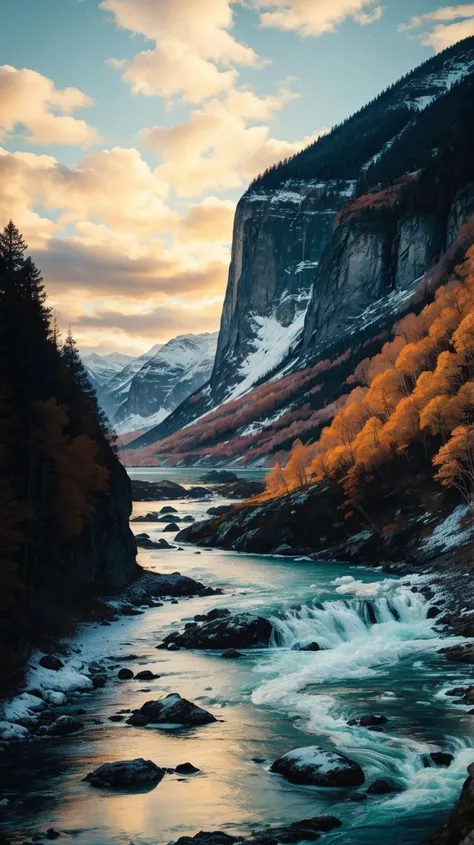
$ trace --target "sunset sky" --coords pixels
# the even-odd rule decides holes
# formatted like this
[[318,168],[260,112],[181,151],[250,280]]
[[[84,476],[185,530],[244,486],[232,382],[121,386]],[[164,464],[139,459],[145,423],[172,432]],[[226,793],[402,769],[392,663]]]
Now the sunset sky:
[[70,322],[82,350],[141,352],[180,333],[217,330],[226,282],[234,205],[250,179],[268,165],[300,149],[430,55],[468,35],[474,35],[474,4],[445,5],[427,0],[138,0],[20,0],[3,5],[0,35],[0,225],[12,218],[23,232],[43,273],[63,330]]

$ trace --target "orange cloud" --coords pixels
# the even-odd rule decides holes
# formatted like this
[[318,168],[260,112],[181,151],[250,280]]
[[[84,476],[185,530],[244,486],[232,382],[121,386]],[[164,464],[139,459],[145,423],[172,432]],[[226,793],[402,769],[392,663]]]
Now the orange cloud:
[[474,35],[474,3],[452,6],[445,6],[426,14],[414,17],[406,24],[400,25],[400,31],[405,32],[424,30],[417,36],[425,46],[430,46],[438,53],[461,40]]
[[94,102],[77,88],[56,89],[52,80],[35,71],[28,69],[17,69],[9,65],[2,65],[0,69],[0,139],[10,133],[23,129],[27,131],[26,138],[30,143],[45,144],[62,144],[89,147],[97,143],[100,139],[99,133],[83,120],[71,116],[77,109],[92,106]]
[[255,0],[256,7],[261,10],[260,20],[261,26],[276,28],[287,31],[295,31],[304,36],[317,36],[333,31],[345,18],[353,18],[363,25],[369,24],[379,20],[383,12],[383,7],[379,6],[375,9],[371,9],[378,0]]

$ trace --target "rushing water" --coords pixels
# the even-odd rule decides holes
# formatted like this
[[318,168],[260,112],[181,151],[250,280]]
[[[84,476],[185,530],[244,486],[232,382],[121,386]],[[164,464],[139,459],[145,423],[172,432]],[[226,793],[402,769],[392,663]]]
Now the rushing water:
[[[70,834],[77,845],[159,845],[203,829],[244,833],[266,824],[288,822],[330,813],[344,821],[342,829],[324,838],[326,842],[350,841],[352,845],[374,845],[383,836],[385,843],[416,842],[440,822],[459,793],[469,763],[474,760],[473,717],[444,695],[447,688],[474,681],[469,668],[447,663],[436,651],[446,643],[427,616],[429,602],[411,587],[423,581],[416,577],[402,581],[370,568],[220,552],[187,547],[182,551],[140,551],[139,560],[143,566],[162,573],[178,570],[224,591],[223,596],[191,599],[147,610],[142,616],[123,619],[109,627],[86,626],[74,643],[84,661],[105,660],[111,680],[104,689],[78,697],[70,710],[86,709],[86,731],[60,740],[46,740],[17,747],[14,767],[2,763],[2,785],[25,799],[23,811],[4,816],[4,827],[19,834],[18,843],[50,826]],[[217,606],[262,613],[273,620],[275,634],[270,648],[248,652],[242,661],[223,661],[217,653],[155,650],[163,636],[203,612]],[[364,767],[367,785],[376,778],[391,778],[403,787],[403,792],[354,804],[345,791],[293,786],[269,771],[270,763],[283,752],[314,743],[348,754]],[[170,767],[189,760],[202,771],[194,777],[167,776],[154,790],[129,794],[95,790],[81,779],[100,763],[140,756]],[[120,709],[140,707],[147,699],[175,691],[215,713],[219,722],[201,728],[176,730],[132,727],[107,720]],[[378,712],[389,718],[383,734],[346,726],[349,718],[364,712]],[[164,476],[193,485],[203,471],[142,469],[134,477],[153,479]],[[120,665],[152,669],[162,677],[149,683],[113,680]],[[456,758],[448,769],[423,766],[425,756],[435,750],[449,750]],[[181,513],[201,517],[210,505],[207,501],[172,503]],[[135,529],[162,537],[159,523],[137,523]],[[317,641],[324,650],[317,652],[294,651],[293,646]],[[160,508],[162,503],[137,503],[136,515]],[[115,658],[132,653],[139,655],[133,663],[120,664]]]

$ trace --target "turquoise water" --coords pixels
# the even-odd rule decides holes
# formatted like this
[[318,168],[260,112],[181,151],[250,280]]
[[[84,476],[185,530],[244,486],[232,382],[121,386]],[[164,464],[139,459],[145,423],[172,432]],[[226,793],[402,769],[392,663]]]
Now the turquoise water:
[[[24,811],[4,816],[4,827],[18,834],[18,843],[49,826],[68,833],[78,845],[160,845],[203,829],[243,833],[262,825],[288,822],[330,813],[338,816],[345,825],[324,841],[350,841],[352,845],[373,845],[383,836],[386,843],[417,842],[440,822],[458,795],[469,765],[474,759],[473,718],[443,694],[450,687],[474,681],[469,668],[447,663],[436,651],[447,642],[426,617],[429,603],[411,587],[423,583],[415,577],[402,582],[374,569],[263,556],[245,555],[185,547],[181,552],[140,551],[140,564],[160,572],[180,571],[225,591],[222,596],[185,600],[103,627],[86,626],[74,642],[85,661],[134,653],[138,659],[126,665],[133,669],[150,668],[162,676],[151,683],[115,681],[116,669],[109,668],[111,680],[104,689],[79,697],[71,709],[86,708],[86,731],[63,740],[47,740],[18,747],[13,766],[0,763],[3,785],[26,796]],[[215,652],[163,652],[155,649],[163,636],[203,612],[217,606],[260,613],[272,619],[276,633],[271,648],[248,652],[241,661],[223,661]],[[380,777],[396,780],[403,792],[354,804],[346,791],[294,786],[269,771],[272,760],[287,750],[313,744],[338,750],[358,761],[364,768],[367,784]],[[100,763],[141,756],[166,767],[189,761],[202,770],[198,776],[183,778],[168,775],[154,791],[136,794],[96,791],[81,779]],[[192,730],[141,729],[107,721],[119,709],[140,707],[147,699],[175,691],[212,711],[220,721]],[[346,726],[347,719],[364,712],[379,712],[390,719],[383,734]],[[142,478],[170,477],[185,484],[195,484],[204,471],[143,469],[129,474]],[[422,759],[433,750],[449,750],[456,758],[449,769],[425,768]],[[210,502],[172,502],[181,515],[203,516]],[[298,653],[292,646],[318,640],[324,651]],[[163,536],[156,523],[135,525],[153,537]],[[162,507],[148,502],[135,505],[135,515]],[[42,799],[32,811],[31,799],[39,794]],[[121,665],[107,658],[108,667]]]

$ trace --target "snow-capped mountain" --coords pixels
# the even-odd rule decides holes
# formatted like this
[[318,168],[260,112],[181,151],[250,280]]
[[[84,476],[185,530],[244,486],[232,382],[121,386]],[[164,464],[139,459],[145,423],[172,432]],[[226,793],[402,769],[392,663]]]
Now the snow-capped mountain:
[[119,372],[129,363],[134,359],[134,356],[117,352],[114,352],[103,355],[92,353],[82,356],[82,360],[88,372],[92,377],[94,387],[97,385],[101,386],[108,382],[115,374]]
[[113,416],[112,421],[118,431],[135,430],[159,423],[185,399],[208,380],[213,366],[217,342],[217,333],[207,334],[197,335],[183,335],[171,340],[150,357],[122,388],[126,397]]
[[140,356],[133,358],[121,369],[112,376],[106,383],[102,385],[98,391],[98,399],[102,408],[111,420],[114,418],[117,410],[127,398],[131,383],[134,377],[145,364],[162,348],[163,344],[158,343],[145,353]]

